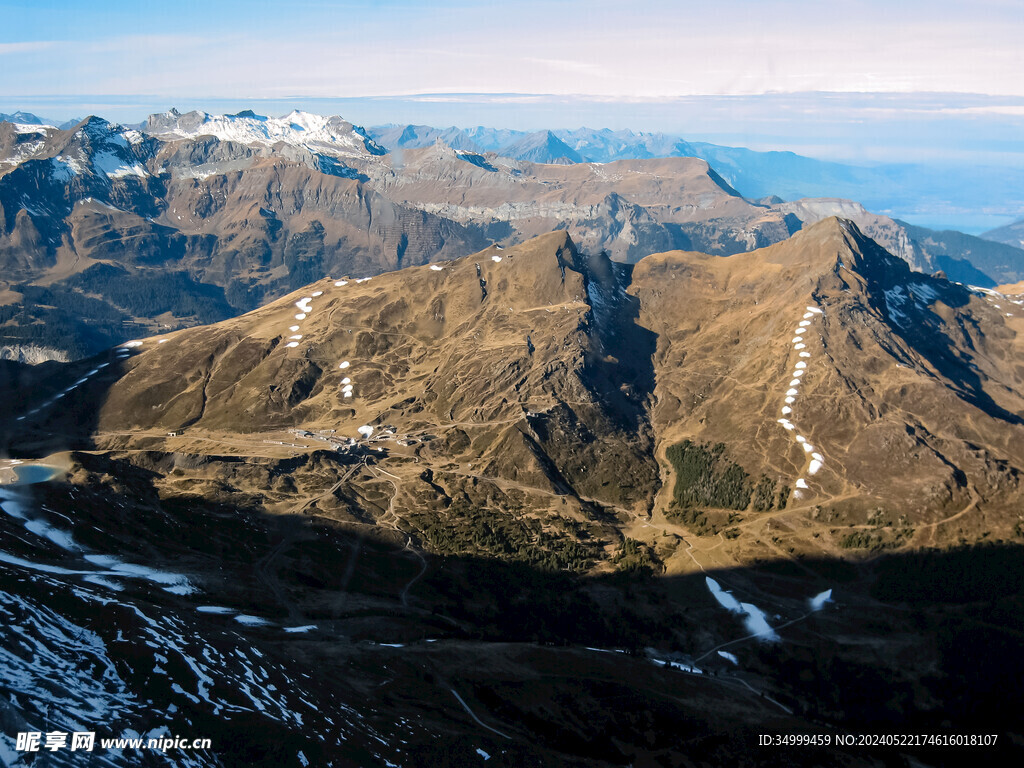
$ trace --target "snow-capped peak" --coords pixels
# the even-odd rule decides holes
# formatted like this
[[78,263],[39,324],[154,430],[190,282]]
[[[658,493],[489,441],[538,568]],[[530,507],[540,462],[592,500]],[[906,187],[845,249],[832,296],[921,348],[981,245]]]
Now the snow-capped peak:
[[212,115],[198,111],[179,115],[173,111],[151,116],[144,127],[145,132],[167,139],[213,136],[219,139],[249,145],[273,146],[282,143],[336,156],[386,153],[362,129],[336,116],[324,116],[297,110],[278,118],[274,118],[256,114],[250,110],[228,115]]

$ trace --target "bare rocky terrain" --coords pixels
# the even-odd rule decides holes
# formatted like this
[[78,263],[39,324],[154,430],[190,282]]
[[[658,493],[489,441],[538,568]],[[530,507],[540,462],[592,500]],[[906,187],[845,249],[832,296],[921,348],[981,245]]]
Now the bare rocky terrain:
[[[58,653],[53,628],[26,626],[23,645],[62,659],[53,709],[68,721],[99,684],[89,665],[109,665],[109,700],[120,727],[141,732],[173,703],[177,729],[216,728],[217,744],[199,764],[301,764],[712,765],[876,765],[898,760],[954,766],[963,755],[934,747],[757,749],[758,733],[998,733],[1001,740],[987,754],[998,762],[1019,750],[1021,583],[1024,405],[1020,297],[914,272],[847,219],[826,218],[781,242],[726,257],[674,249],[627,265],[580,246],[564,231],[380,275],[340,270],[236,318],[132,341],[78,362],[5,366],[0,423],[10,457],[60,467],[59,479],[5,492],[1,573],[12,621],[48,606],[50,627],[92,638],[91,662]],[[1,710],[10,723],[38,723],[41,709],[21,693]],[[44,673],[14,640],[4,650],[26,681]],[[409,151],[406,182],[417,176]]]

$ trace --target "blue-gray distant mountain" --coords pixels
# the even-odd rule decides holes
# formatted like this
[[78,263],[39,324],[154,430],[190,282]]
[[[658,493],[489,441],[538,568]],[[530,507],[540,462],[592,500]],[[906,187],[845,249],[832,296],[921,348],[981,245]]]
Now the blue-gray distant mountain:
[[432,145],[439,140],[453,149],[482,153],[485,148],[477,144],[462,130],[453,126],[446,129],[440,129],[423,125],[384,125],[370,128],[368,132],[377,143],[389,150],[412,148],[424,148]]
[[81,122],[81,119],[75,118],[65,121],[61,121],[40,117],[30,112],[19,110],[13,113],[0,113],[0,122],[8,122],[26,125],[48,125],[63,129],[67,129]]
[[[838,197],[857,200],[870,209],[901,218],[911,218],[935,227],[976,228],[991,212],[1024,210],[1024,169],[1012,167],[979,167],[942,159],[933,163],[856,165],[820,160],[785,151],[760,151],[686,140],[669,134],[582,128],[573,130],[556,130],[552,132],[587,159],[598,163],[622,159],[679,156],[694,156],[705,160],[740,193],[754,200],[775,194],[789,200],[807,197]],[[473,129],[481,136],[488,135],[485,129]],[[483,147],[499,149],[475,138]],[[495,131],[492,135],[499,144],[502,137]],[[1006,242],[1019,246],[1020,238]]]
[[[533,132],[485,127],[439,129],[417,126],[383,126],[369,130],[374,139],[386,147],[423,147],[439,138],[456,149],[494,152],[502,156],[538,162],[610,162],[618,160],[693,156],[707,161],[727,183],[748,199],[757,200],[777,196],[790,201],[810,197],[836,197],[860,201],[869,209],[941,229],[954,228],[977,232],[999,212],[1024,210],[1024,169],[1011,167],[984,168],[943,160],[932,163],[859,165],[815,159],[786,151],[762,151],[688,140],[679,135],[606,129],[576,128]],[[549,133],[574,152],[568,152],[548,138]]]
[[479,146],[486,150],[497,152],[521,138],[527,135],[527,131],[478,126],[465,129],[466,135]]
[[556,136],[552,131],[541,131],[524,135],[501,149],[499,153],[505,156],[536,163],[559,164],[565,165],[585,162],[585,158],[578,152]]
[[22,124],[35,125],[52,124],[29,112],[19,110],[13,113],[4,113],[0,112],[0,121]]
[[1006,244],[1018,248],[1024,248],[1024,219],[1021,219],[1011,224],[991,230],[982,234],[981,237],[985,239]]

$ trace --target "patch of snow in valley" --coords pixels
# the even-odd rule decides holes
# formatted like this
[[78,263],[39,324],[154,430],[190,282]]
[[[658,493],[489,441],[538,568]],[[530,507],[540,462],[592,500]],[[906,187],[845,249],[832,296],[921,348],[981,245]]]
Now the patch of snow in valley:
[[731,612],[743,617],[744,625],[751,634],[764,639],[774,641],[779,639],[777,633],[771,628],[763,611],[753,604],[739,601],[729,592],[723,589],[718,582],[710,577],[706,577],[706,584],[718,603]]
[[832,602],[832,589],[830,588],[809,599],[809,603],[812,611],[820,611],[826,603]]
[[729,661],[733,664],[738,666],[739,662],[738,658],[733,654],[729,652],[720,650],[716,652],[719,656]]
[[86,555],[84,559],[92,564],[110,570],[100,575],[111,576],[122,576],[143,579],[164,587],[175,594],[190,594],[196,591],[187,578],[180,574],[161,571],[150,567],[126,562],[113,555]]
[[[36,563],[1,552],[0,557],[10,564],[42,572],[110,578],[139,578],[155,584],[167,591],[182,595],[194,593],[196,589],[184,575],[166,572],[145,566],[128,563],[113,555],[85,554],[83,560],[103,570],[97,571],[68,569]],[[16,492],[0,489],[0,507],[10,516],[22,521],[26,530],[54,544],[66,552],[78,553],[83,550],[74,540],[71,533],[53,525],[41,517],[30,517],[27,506]]]
[[57,528],[51,525],[41,518],[36,520],[26,521],[24,525],[26,529],[40,537],[48,540],[65,551],[72,552],[80,551],[80,549],[73,539],[70,533]]
[[656,665],[689,673],[701,675],[704,674],[702,669],[689,664],[673,660],[656,658],[649,658]]

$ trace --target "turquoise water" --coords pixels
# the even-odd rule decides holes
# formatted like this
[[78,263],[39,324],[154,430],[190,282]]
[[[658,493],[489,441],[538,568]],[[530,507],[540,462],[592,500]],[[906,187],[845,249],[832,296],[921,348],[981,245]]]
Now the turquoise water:
[[11,485],[26,485],[49,481],[55,477],[60,472],[57,468],[44,465],[15,465],[13,470],[17,477],[17,481]]

